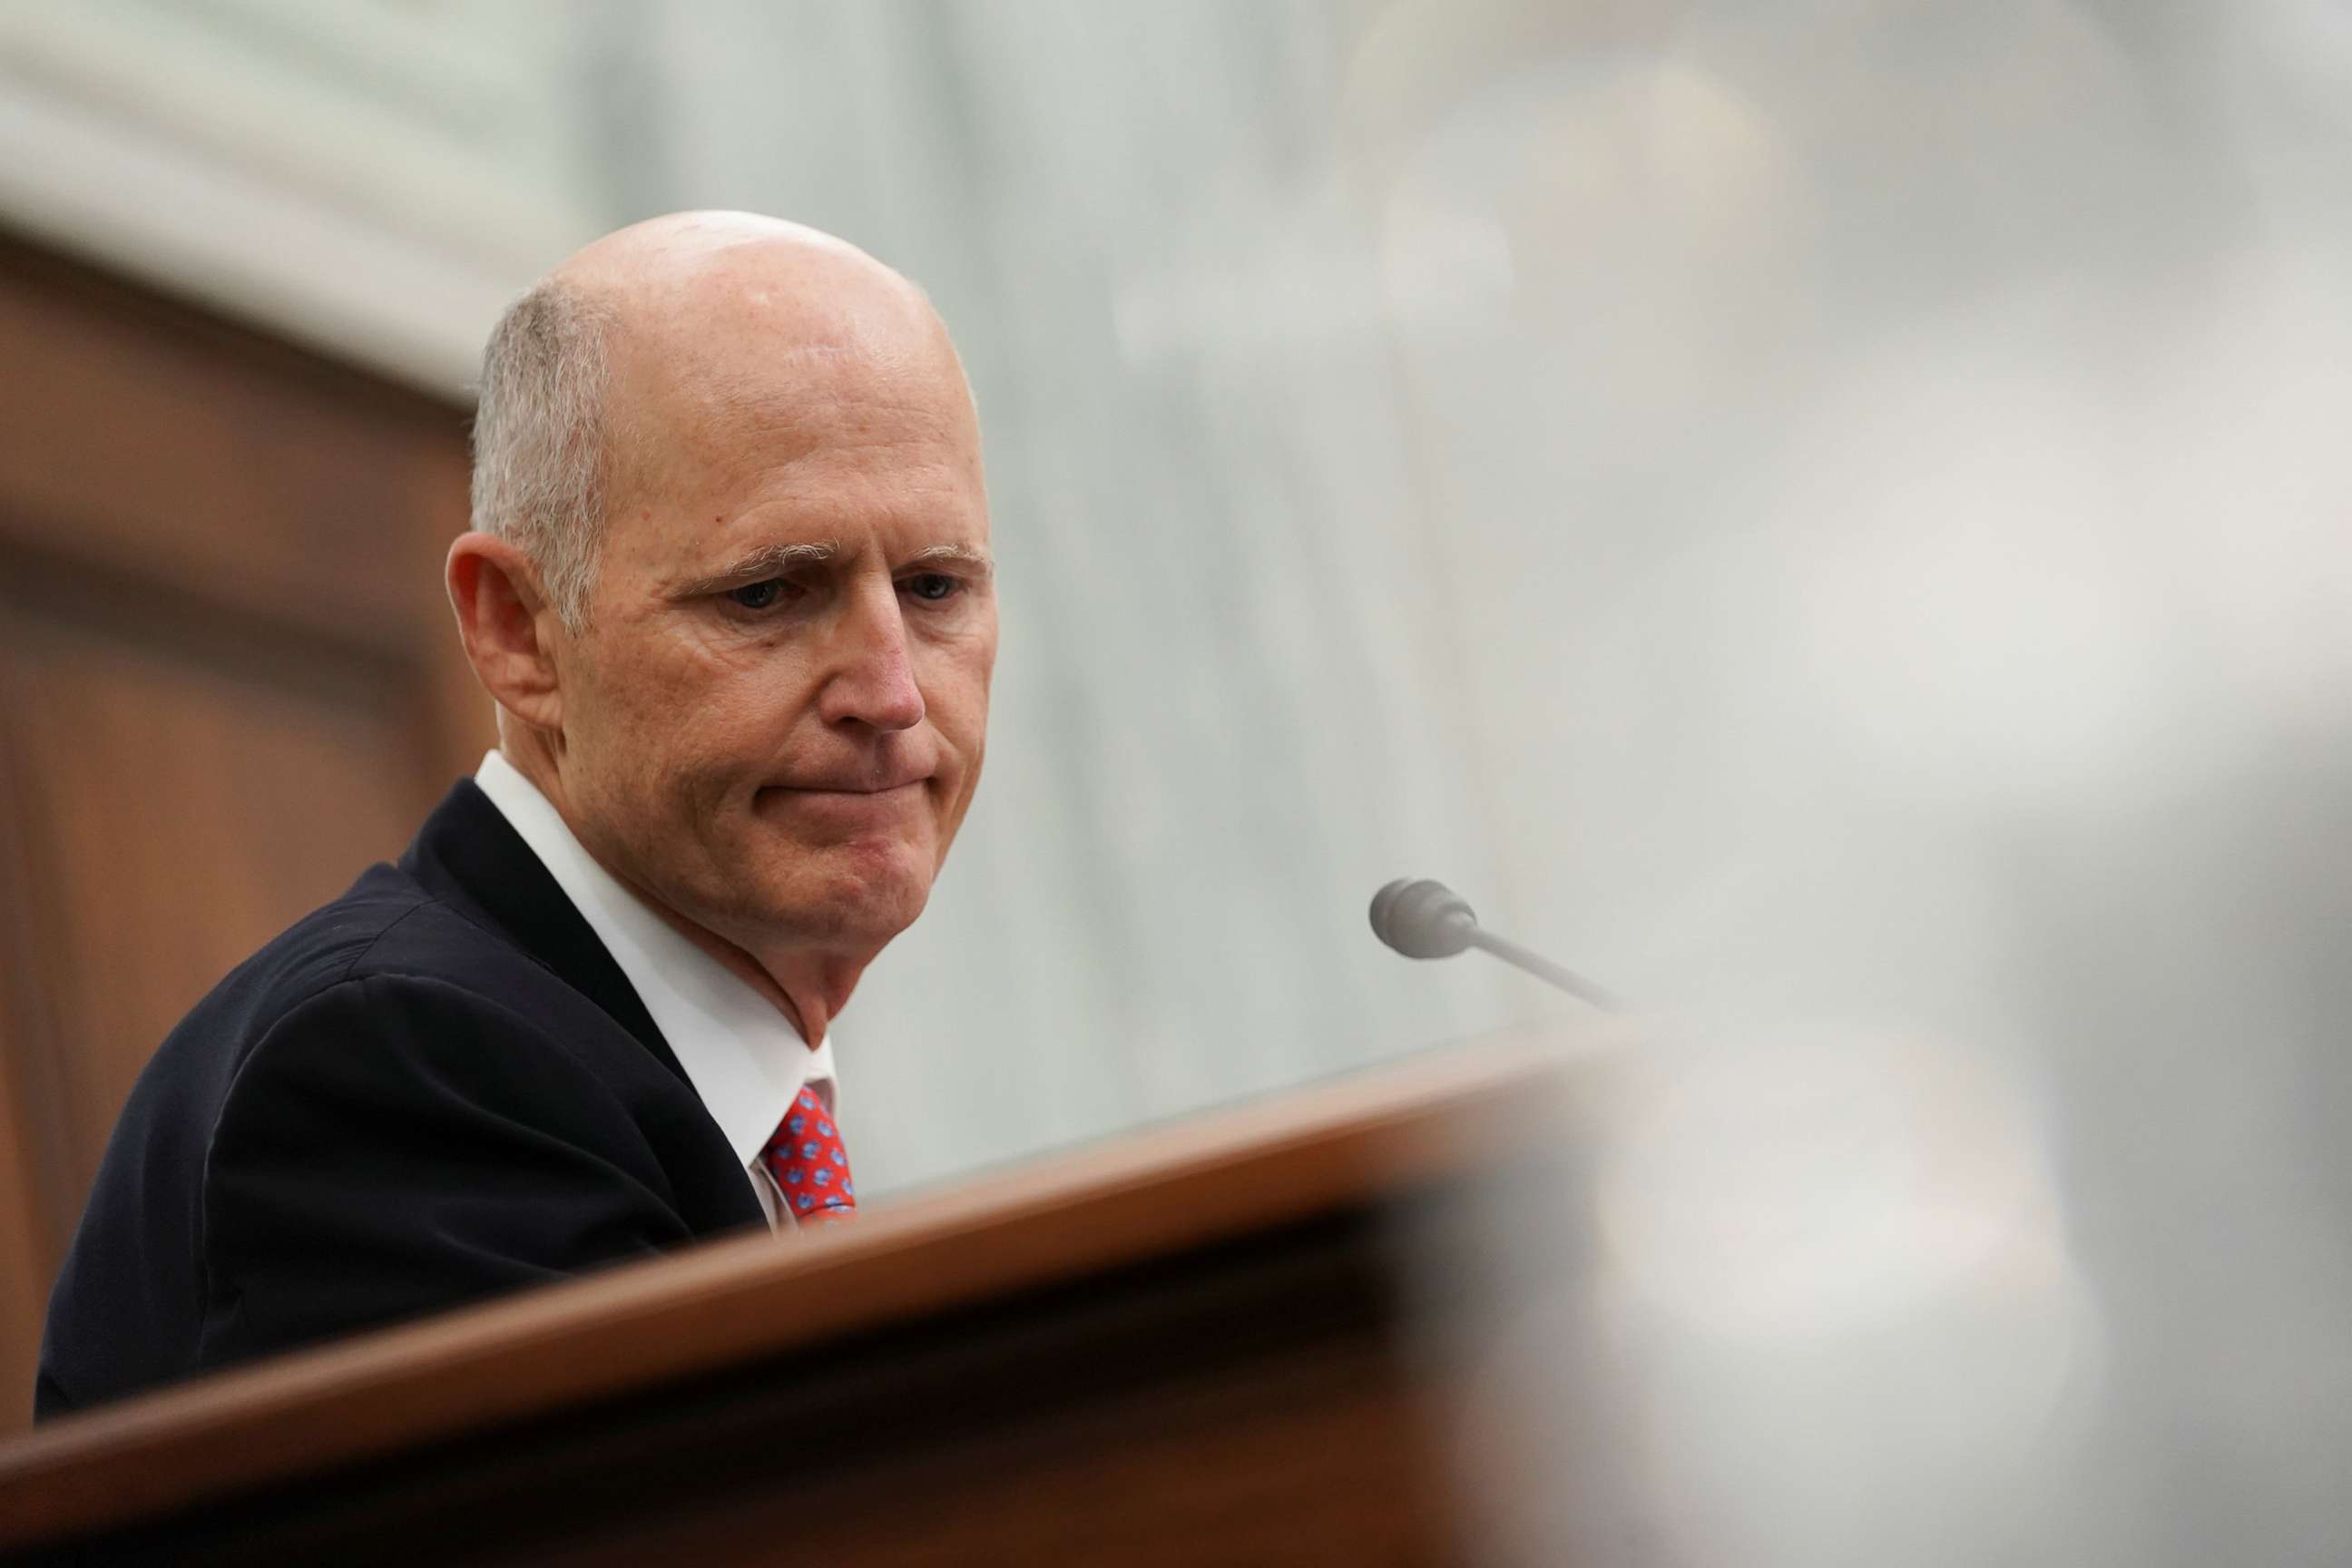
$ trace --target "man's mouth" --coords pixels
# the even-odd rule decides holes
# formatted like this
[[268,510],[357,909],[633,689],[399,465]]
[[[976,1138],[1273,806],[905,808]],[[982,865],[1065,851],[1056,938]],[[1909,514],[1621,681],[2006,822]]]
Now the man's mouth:
[[808,796],[882,796],[919,788],[928,782],[929,774],[893,774],[881,779],[820,779],[767,785],[760,792]]

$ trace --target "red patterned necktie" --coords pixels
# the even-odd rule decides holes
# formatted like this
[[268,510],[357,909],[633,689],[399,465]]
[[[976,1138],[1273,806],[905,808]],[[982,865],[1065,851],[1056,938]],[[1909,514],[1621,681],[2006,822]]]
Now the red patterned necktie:
[[811,1089],[803,1087],[761,1156],[790,1211],[801,1224],[847,1218],[856,1205],[845,1147],[828,1110]]

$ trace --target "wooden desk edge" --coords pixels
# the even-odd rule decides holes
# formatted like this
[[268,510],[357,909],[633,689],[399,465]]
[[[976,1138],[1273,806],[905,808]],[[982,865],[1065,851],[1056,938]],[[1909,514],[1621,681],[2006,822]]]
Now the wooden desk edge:
[[1543,1041],[1523,1037],[1421,1056],[984,1177],[963,1186],[885,1206],[786,1246],[755,1234],[609,1269],[567,1283],[278,1358],[50,1424],[0,1446],[0,1549],[24,1549],[300,1478],[494,1424],[540,1415],[874,1327],[1275,1226],[1475,1167],[1489,1150],[1527,1135],[1565,1081],[1570,1057]]

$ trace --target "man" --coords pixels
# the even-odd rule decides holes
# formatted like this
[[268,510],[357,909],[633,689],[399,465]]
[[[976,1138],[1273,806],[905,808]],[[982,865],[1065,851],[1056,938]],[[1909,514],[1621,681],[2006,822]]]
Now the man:
[[468,659],[498,706],[499,748],[437,807],[397,866],[380,866],[236,969],[163,1042],[123,1111],[51,1302],[36,1400],[47,1416],[236,1361],[762,1223],[784,1229],[854,1211],[856,1191],[833,1116],[830,1027],[870,960],[919,913],[980,776],[996,627],[977,416],[947,331],[915,287],[842,241],[763,217],[698,213],[625,228],[577,254],[509,310],[488,343],[477,426],[473,528],[449,550],[446,579]]

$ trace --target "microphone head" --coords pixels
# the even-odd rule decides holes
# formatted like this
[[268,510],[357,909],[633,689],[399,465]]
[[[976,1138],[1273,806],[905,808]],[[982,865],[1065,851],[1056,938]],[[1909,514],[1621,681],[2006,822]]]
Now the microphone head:
[[1372,898],[1370,913],[1372,930],[1382,942],[1407,957],[1428,959],[1452,956],[1465,950],[1478,921],[1465,900],[1439,882],[1424,879],[1400,879],[1386,885]]

